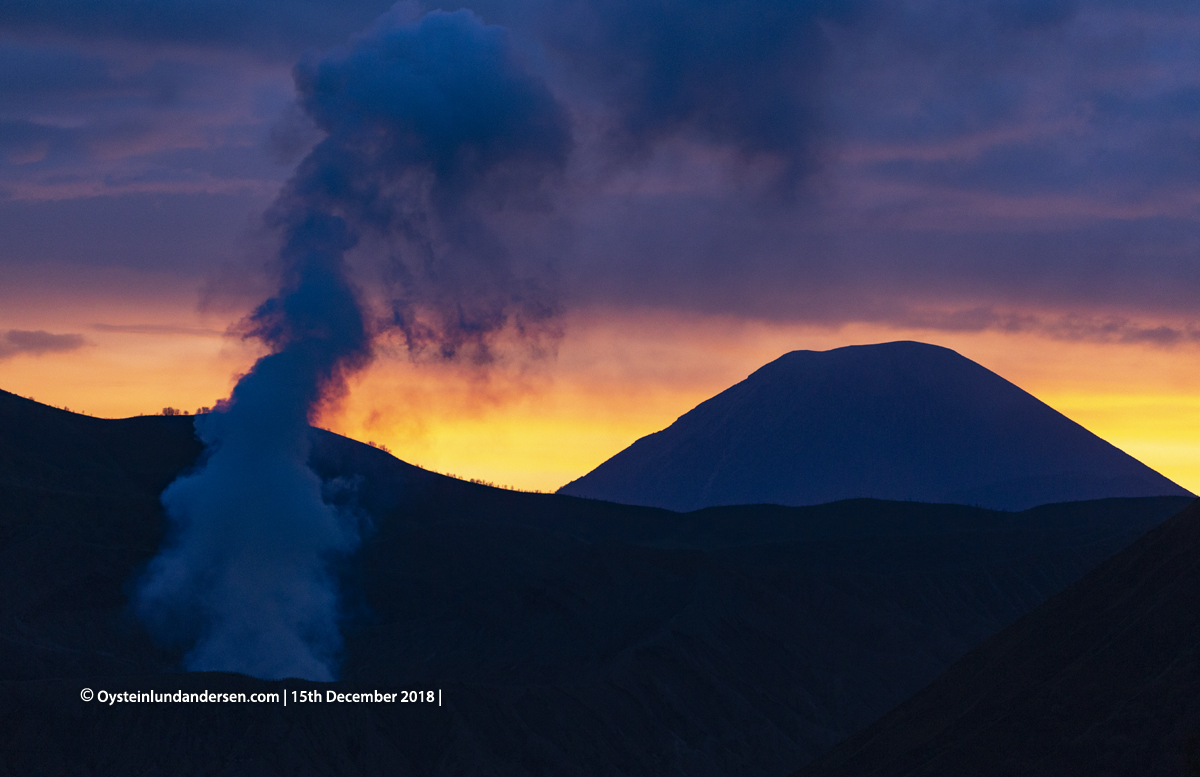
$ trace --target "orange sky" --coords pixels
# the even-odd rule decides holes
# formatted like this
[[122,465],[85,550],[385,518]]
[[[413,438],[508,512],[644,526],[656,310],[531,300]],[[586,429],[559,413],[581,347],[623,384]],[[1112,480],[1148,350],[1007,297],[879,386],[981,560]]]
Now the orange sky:
[[[382,357],[320,422],[431,468],[526,488],[554,489],[786,352],[909,338],[948,346],[1000,374],[1187,487],[1200,492],[1200,276],[1193,269],[1200,235],[1199,114],[1190,95],[1200,93],[1200,5],[1069,3],[1028,27],[970,4],[913,3],[898,24],[879,24],[872,13],[834,22],[800,2],[782,15],[734,14],[718,35],[704,31],[704,15],[668,14],[651,30],[621,16],[637,4],[600,4],[589,35],[560,37],[561,11],[504,14],[524,54],[511,57],[512,71],[453,67],[370,54],[403,13],[371,26],[366,4],[327,4],[338,13],[294,14],[282,28],[268,13],[216,22],[250,4],[208,4],[216,15],[197,26],[199,4],[163,4],[151,37],[136,13],[93,25],[51,3],[27,4],[37,23],[8,24],[3,51],[12,89],[0,107],[17,132],[0,147],[0,328],[84,335],[82,350],[0,358],[0,388],[101,416],[211,406],[257,358],[255,347],[220,334],[250,307],[274,293],[290,207],[343,215],[357,247],[345,255],[354,284],[404,289],[405,302],[449,309],[471,287],[492,304],[540,312],[538,287],[563,301],[624,309],[572,309],[557,360],[487,377]],[[344,200],[306,201],[304,179],[329,163],[376,180],[344,187]],[[489,100],[465,99],[480,89],[462,80],[464,102],[411,100],[403,88],[451,74],[488,85]],[[326,107],[303,74],[319,63],[351,87]],[[794,316],[798,310],[813,320],[902,322],[825,328],[753,320]],[[375,225],[426,222],[428,235],[375,235]],[[483,146],[498,154],[443,179],[446,159],[473,159]],[[445,186],[460,213],[446,221],[428,194]],[[819,29],[821,46],[775,46],[772,42]],[[198,312],[198,289],[207,283],[225,307]],[[379,189],[386,219],[349,195]],[[411,128],[386,104],[431,112]],[[1065,336],[1141,340],[1140,345],[1070,341]],[[422,150],[382,153],[381,137]],[[425,269],[407,241],[430,242]],[[447,122],[484,133],[443,136]],[[415,19],[406,36],[434,30]],[[461,283],[487,265],[481,284]],[[464,224],[480,238],[453,238]]]
[[[596,311],[571,316],[557,359],[533,366],[503,368],[486,377],[385,355],[356,381],[342,407],[326,414],[321,424],[355,438],[383,443],[401,458],[435,470],[528,489],[552,490],[581,475],[644,435],[663,428],[684,412],[787,351],[912,338],[949,347],[991,369],[1190,490],[1200,491],[1200,355],[1194,346],[1165,347],[1057,341],[1033,334],[951,333],[857,325],[833,329],[704,318],[614,315]],[[154,304],[121,302],[99,293],[88,303],[40,297],[37,306],[7,301],[0,327],[84,333],[89,345],[72,353],[14,357],[0,362],[0,387],[44,402],[110,418],[157,411],[167,405],[194,410],[227,395],[237,374],[251,365],[258,352],[251,346],[220,335],[231,313],[196,314],[194,298],[163,296]],[[159,331],[104,331],[94,325],[160,327]]]

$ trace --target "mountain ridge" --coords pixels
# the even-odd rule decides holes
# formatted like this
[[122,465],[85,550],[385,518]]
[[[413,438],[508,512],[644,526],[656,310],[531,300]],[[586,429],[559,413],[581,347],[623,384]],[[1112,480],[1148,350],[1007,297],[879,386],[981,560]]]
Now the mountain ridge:
[[[358,551],[332,565],[345,605],[342,680],[329,685],[268,682],[215,673],[179,674],[182,648],[154,644],[128,611],[129,586],[163,540],[165,522],[157,493],[201,453],[188,417],[86,418],[0,393],[0,774],[113,774],[277,775],[335,773],[449,775],[458,774],[789,773],[903,700],[965,652],[1181,508],[1182,498],[1116,499],[1053,505],[1013,514],[957,505],[855,500],[810,507],[726,506],[685,514],[570,497],[506,491],[422,471],[376,448],[314,429],[311,465],[322,478],[358,481],[357,503],[372,519]],[[82,688],[117,690],[443,689],[445,707],[344,708],[253,705],[101,705],[80,700]]]
[[1192,775],[1200,769],[1200,503],[1195,502],[963,657],[915,696],[792,777],[987,777],[1014,774],[1144,775],[1148,777],[1182,777],[1188,758]]

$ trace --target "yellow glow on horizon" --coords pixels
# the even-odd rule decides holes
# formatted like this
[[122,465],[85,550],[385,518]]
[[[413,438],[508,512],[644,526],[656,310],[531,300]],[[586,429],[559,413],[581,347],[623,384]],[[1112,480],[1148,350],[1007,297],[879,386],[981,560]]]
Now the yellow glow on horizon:
[[[552,491],[587,472],[644,435],[663,429],[684,413],[788,351],[910,339],[944,345],[989,368],[1188,489],[1200,493],[1200,350],[1186,345],[1174,348],[1058,341],[1030,334],[931,332],[862,324],[835,328],[696,317],[591,311],[570,317],[557,359],[530,366],[510,365],[485,376],[454,368],[383,357],[353,382],[347,399],[320,419],[321,425],[360,440],[386,444],[399,458],[439,471],[527,489]],[[228,395],[237,375],[250,367],[259,352],[253,345],[216,335],[238,316],[195,313],[194,297],[181,296],[147,305],[95,304],[4,315],[0,327],[84,333],[90,345],[71,353],[13,357],[0,362],[0,388],[105,418],[153,413],[168,405],[192,411]],[[188,334],[97,331],[94,323],[146,325],[210,331]]]
[[155,335],[129,335],[122,337],[89,337],[93,344],[75,353],[12,357],[3,363],[4,389],[49,404],[96,416],[114,418],[156,413],[168,406],[192,412],[228,395],[238,373],[253,361],[238,353],[230,353],[226,344],[214,338]]
[[846,345],[910,339],[944,345],[980,363],[1190,490],[1200,492],[1200,398],[1183,390],[1200,384],[1200,362],[1189,349],[1056,341],[1035,336],[994,333],[951,334],[860,325],[834,329],[731,321],[715,318],[645,317],[572,320],[558,357],[537,379],[510,386],[501,379],[474,388],[459,375],[429,366],[381,361],[355,386],[343,408],[329,419],[331,427],[352,437],[384,443],[399,457],[438,471],[529,489],[553,490],[582,475],[643,436],[665,428],[679,416],[783,354],[796,349],[825,350]]
[[24,308],[20,300],[5,300],[0,330],[17,329],[83,334],[85,346],[71,352],[13,356],[0,361],[0,388],[49,404],[92,415],[112,418],[158,413],[167,405],[192,412],[228,395],[238,375],[248,369],[262,348],[221,334],[239,315],[196,313],[197,294],[189,289],[143,301],[115,298],[101,294],[89,300],[72,297],[57,299],[48,293],[41,304]]
[[1047,395],[1043,400],[1080,424],[1175,482],[1196,493],[1200,493],[1200,396],[1171,394],[1080,394]]

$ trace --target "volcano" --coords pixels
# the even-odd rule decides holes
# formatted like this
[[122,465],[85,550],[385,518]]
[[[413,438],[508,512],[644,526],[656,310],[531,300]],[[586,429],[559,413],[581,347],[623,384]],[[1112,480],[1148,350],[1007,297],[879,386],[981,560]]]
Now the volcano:
[[684,511],[719,505],[747,504],[814,505],[843,499],[864,498],[967,504],[1002,510],[1021,510],[1040,504],[1111,497],[1185,495],[1189,492],[994,373],[951,350],[917,342],[894,342],[825,351],[794,351],[762,367],[741,382],[697,406],[666,429],[640,439],[587,474],[559,489],[562,494]]

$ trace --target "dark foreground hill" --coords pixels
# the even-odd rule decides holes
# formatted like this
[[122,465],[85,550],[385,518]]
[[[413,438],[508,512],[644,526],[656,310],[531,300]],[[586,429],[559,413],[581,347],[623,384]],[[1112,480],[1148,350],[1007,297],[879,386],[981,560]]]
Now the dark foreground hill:
[[716,505],[763,503],[809,505],[862,497],[980,505],[994,509],[1017,510],[1047,503],[1121,496],[1184,495],[1188,492],[994,373],[948,349],[913,341],[841,348],[825,352],[794,351],[765,366],[740,383],[697,406],[666,429],[639,440],[586,475],[560,489],[558,493],[683,511]]
[[[153,644],[126,612],[130,583],[159,546],[164,526],[156,494],[199,454],[187,417],[102,420],[78,416],[0,393],[0,775],[283,775],[788,774],[909,696],[964,653],[1187,504],[1181,498],[1121,499],[1046,506],[1014,515],[958,506],[859,500],[808,508],[753,506],[717,508],[686,514],[557,496],[500,491],[439,476],[405,464],[378,450],[326,433],[315,433],[314,465],[325,477],[358,476],[360,504],[373,515],[373,532],[340,570],[348,615],[343,679],[337,683],[265,682],[235,675],[178,673],[180,655]],[[83,687],[97,691],[289,692],[303,690],[439,690],[442,702],[373,704],[102,703],[80,699]]]
[[1200,774],[1200,503],[1196,503],[965,657],[922,692],[800,774],[804,777],[987,777],[991,775],[1064,775],[1166,777]]

